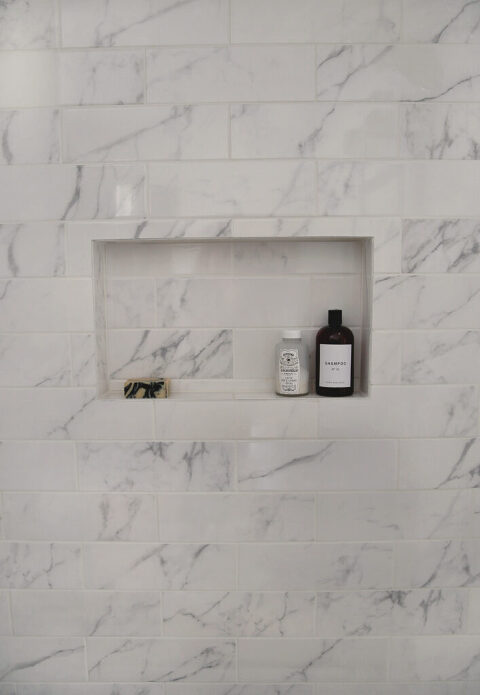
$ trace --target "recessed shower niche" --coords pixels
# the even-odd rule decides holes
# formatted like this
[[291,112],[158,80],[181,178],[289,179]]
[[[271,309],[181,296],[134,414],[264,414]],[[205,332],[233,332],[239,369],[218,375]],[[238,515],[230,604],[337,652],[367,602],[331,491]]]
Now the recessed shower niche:
[[316,331],[326,323],[328,308],[343,308],[344,323],[355,332],[355,394],[368,395],[368,370],[370,347],[372,256],[371,238],[291,238],[237,238],[93,241],[98,397],[123,397],[123,383],[127,378],[153,376],[170,377],[172,397],[185,399],[282,398],[274,395],[274,347],[285,327],[302,329],[310,349],[312,378],[314,374],[314,348]]

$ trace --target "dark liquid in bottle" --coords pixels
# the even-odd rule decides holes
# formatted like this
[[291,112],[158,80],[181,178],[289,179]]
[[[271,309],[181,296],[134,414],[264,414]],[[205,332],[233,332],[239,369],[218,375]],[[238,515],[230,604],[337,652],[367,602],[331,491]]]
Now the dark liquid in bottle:
[[316,391],[318,395],[333,397],[349,396],[353,394],[354,372],[354,336],[350,329],[341,325],[342,319],[342,310],[329,310],[329,324],[318,331],[316,339]]

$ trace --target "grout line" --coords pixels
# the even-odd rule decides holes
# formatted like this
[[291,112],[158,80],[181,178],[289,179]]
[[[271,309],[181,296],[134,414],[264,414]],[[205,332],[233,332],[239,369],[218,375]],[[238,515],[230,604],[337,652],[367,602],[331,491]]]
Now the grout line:
[[15,626],[12,597],[12,591],[11,589],[7,591],[6,590],[8,604],[9,614],[10,626],[12,634],[12,636],[16,636],[17,632]]

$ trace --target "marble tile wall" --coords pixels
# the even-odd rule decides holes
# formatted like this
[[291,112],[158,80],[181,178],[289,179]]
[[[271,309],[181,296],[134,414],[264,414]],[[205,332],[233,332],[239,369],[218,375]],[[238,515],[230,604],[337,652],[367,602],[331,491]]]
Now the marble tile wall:
[[[480,118],[480,4],[474,0],[49,0],[11,0],[0,7],[0,695],[478,695],[480,687],[480,456],[478,407],[480,378]],[[152,403],[97,399],[95,387],[108,379],[104,365],[96,365],[95,344],[108,345],[93,307],[91,240],[180,240],[271,237],[329,238],[325,260],[337,272],[353,260],[332,243],[340,237],[374,238],[373,332],[369,398],[338,400],[183,400]],[[119,332],[132,321],[130,352],[117,354],[120,369],[153,314],[156,332],[185,330],[177,308],[186,292],[189,313],[199,315],[197,279],[137,277],[153,257],[145,251],[134,283],[128,283],[132,256],[120,257],[111,289],[118,301],[110,318]],[[302,290],[295,252],[270,258],[257,251],[234,259],[248,279],[239,297],[244,298],[266,270],[296,276],[291,291],[298,309]],[[209,314],[190,350],[211,345],[225,355],[216,379],[230,370],[226,348],[232,342]],[[237,338],[240,354],[267,344],[265,317],[257,307],[256,324]],[[210,273],[225,274],[226,259],[211,257]],[[236,361],[240,375],[248,374],[249,360]],[[326,298],[321,279],[314,295]]]

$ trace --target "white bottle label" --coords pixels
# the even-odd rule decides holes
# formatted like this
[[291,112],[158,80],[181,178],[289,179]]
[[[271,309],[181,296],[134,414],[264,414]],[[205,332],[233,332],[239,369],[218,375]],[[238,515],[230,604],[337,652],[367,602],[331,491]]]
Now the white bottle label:
[[300,370],[299,357],[299,353],[297,349],[284,349],[280,351],[279,360],[279,380],[281,393],[288,394],[294,394],[299,392],[299,374]]
[[319,352],[319,386],[333,388],[343,388],[351,386],[351,361],[352,345],[331,345],[321,344]]

